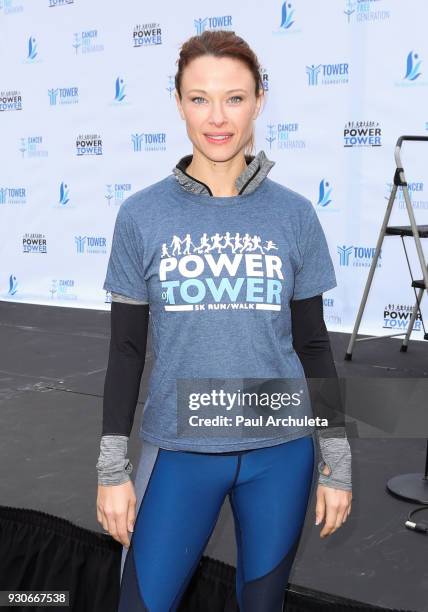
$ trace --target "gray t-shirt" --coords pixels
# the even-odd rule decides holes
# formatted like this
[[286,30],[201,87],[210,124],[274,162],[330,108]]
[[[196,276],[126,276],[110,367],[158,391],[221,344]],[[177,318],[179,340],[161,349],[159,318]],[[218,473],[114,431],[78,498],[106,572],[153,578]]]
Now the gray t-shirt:
[[[134,194],[120,206],[116,221],[104,289],[149,303],[154,361],[139,436],[165,449],[223,452],[268,446],[311,434],[316,428],[307,420],[313,416],[302,365],[292,345],[290,301],[312,297],[337,286],[334,269],[322,228],[311,202],[303,196],[267,177],[252,193],[229,197],[220,197],[186,191],[172,174]],[[301,424],[267,428],[238,425],[235,417],[259,412],[231,407],[231,401],[219,406],[210,395],[208,404],[190,408],[189,393],[202,394],[214,389],[236,399],[241,391],[254,388],[254,383],[266,382],[256,389],[277,388],[276,381],[297,379],[301,402],[287,408],[287,415],[299,419]],[[231,416],[233,425],[221,427],[203,422],[202,426],[189,426],[189,417],[197,417]]]

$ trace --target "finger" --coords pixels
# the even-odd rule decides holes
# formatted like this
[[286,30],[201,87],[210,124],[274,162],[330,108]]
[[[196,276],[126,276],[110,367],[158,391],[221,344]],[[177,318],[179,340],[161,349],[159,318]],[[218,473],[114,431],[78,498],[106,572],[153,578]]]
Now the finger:
[[128,509],[127,520],[127,528],[129,532],[133,532],[134,530],[135,521],[136,517],[136,503],[134,502],[130,502]]
[[346,520],[346,512],[347,506],[343,506],[339,508],[337,515],[334,531],[335,531],[341,527],[342,525]]
[[324,526],[320,533],[320,537],[324,537],[331,534],[335,530],[335,526],[337,517],[338,506],[330,502],[326,507],[326,518]]
[[116,518],[114,514],[112,513],[108,513],[107,516],[108,526],[108,530],[111,536],[117,541],[119,541],[118,538],[116,522]]
[[117,538],[120,543],[124,546],[129,547],[130,543],[128,534],[126,518],[125,513],[116,519]]
[[108,531],[108,521],[106,516],[104,512],[101,512],[101,523],[103,527],[104,531]]
[[[317,493],[317,498],[315,511],[316,519],[316,525],[320,524],[323,520],[325,515],[325,497],[324,493],[320,492]],[[320,491],[320,489],[317,490]]]

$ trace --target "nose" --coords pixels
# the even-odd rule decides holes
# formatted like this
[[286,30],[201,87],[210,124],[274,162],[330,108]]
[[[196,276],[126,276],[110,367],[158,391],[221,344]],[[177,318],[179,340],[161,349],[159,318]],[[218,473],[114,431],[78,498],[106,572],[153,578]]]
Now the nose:
[[227,117],[224,109],[221,102],[213,102],[211,106],[209,122],[212,124],[219,126],[227,121]]

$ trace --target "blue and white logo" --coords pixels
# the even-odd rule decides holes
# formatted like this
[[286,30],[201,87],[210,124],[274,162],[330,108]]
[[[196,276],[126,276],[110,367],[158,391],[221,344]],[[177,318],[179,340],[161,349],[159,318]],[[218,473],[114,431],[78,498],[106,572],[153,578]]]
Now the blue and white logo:
[[377,147],[382,145],[382,131],[379,122],[375,121],[348,121],[344,129],[344,147],[350,148],[355,147]]
[[[424,195],[424,183],[421,181],[414,181],[410,182],[407,182],[407,187],[413,210],[428,210],[428,201],[427,196]],[[395,197],[394,206],[398,205],[398,208],[402,210],[406,209],[406,202],[405,202],[403,189],[399,187],[396,192]],[[389,200],[392,190],[393,184],[388,182],[386,184],[386,192],[385,199]]]
[[345,0],[345,7],[344,14],[346,15],[348,23],[362,23],[383,21],[390,18],[390,11],[382,8],[381,0]]
[[20,140],[20,145],[19,150],[22,154],[23,158],[42,158],[48,157],[48,151],[43,146],[43,136],[29,136],[27,137],[22,137]]
[[325,85],[346,84],[349,82],[349,63],[342,62],[342,63],[310,65],[305,67],[308,78],[308,85],[311,86]]
[[131,139],[133,147],[134,152],[166,151],[166,133],[136,133],[131,135]]
[[7,293],[9,296],[13,296],[17,293],[18,289],[18,284],[16,276],[12,274],[10,274],[9,279],[9,287]]
[[23,4],[22,4],[16,0],[0,0],[0,11],[2,11],[4,15],[10,15],[19,13],[23,12],[24,8]]
[[420,68],[421,64],[421,61],[418,54],[412,51],[410,51],[407,57],[406,64],[406,72],[403,78],[412,81],[416,80],[421,74]]
[[47,243],[46,236],[41,233],[25,233],[22,240],[23,253],[38,254],[40,253],[45,254],[47,253]]
[[103,144],[101,136],[98,134],[86,134],[82,135],[78,135],[76,142],[76,156],[98,156],[103,155]]
[[[383,328],[392,329],[400,329],[404,331],[407,331],[412,314],[413,306],[401,304],[388,304],[384,306],[383,315]],[[418,312],[414,324],[413,331],[422,331],[421,319],[420,312]]]
[[401,80],[396,82],[395,85],[401,87],[427,86],[428,82],[425,78],[420,78],[423,74],[421,69],[422,61],[418,52],[412,50],[406,55],[404,75],[402,76]]
[[107,200],[108,206],[120,206],[124,200],[130,193],[132,188],[130,184],[119,184],[107,184],[106,187],[105,199]]
[[292,3],[288,1],[281,2],[281,7],[278,25],[278,28],[272,32],[275,35],[295,34],[301,31],[300,28],[296,28],[295,10]]
[[67,184],[63,182],[61,182],[59,190],[59,199],[58,204],[62,207],[69,203],[69,188]]
[[281,150],[292,149],[293,150],[306,148],[306,141],[300,137],[300,127],[298,123],[292,122],[283,122],[279,123],[266,125],[267,135],[264,140],[269,144],[269,150],[274,150],[272,149]]
[[320,182],[319,187],[319,194],[318,198],[317,205],[324,207],[331,203],[331,194],[332,188],[330,185],[330,183],[323,178]]
[[49,102],[50,106],[76,104],[79,102],[79,94],[78,87],[73,86],[71,87],[53,88],[48,90]]
[[39,62],[41,61],[38,55],[38,45],[35,37],[31,35],[28,39],[27,44],[27,57],[26,55],[25,63],[34,63]]
[[148,23],[146,24],[137,24],[134,28],[132,34],[132,41],[133,47],[144,47],[162,44],[162,31],[161,27],[159,23]]
[[27,193],[25,187],[0,187],[0,205],[22,205],[27,203]]
[[0,91],[0,112],[15,111],[22,110],[22,97],[21,92],[17,90],[11,91]]
[[67,301],[73,301],[78,299],[78,295],[75,291],[75,283],[74,279],[52,279],[51,283],[51,287],[49,291],[52,300]]
[[104,51],[104,45],[98,42],[98,30],[89,30],[75,33],[74,32],[73,47],[75,49],[76,55],[81,54],[86,54],[100,52]]
[[197,36],[201,34],[206,30],[229,30],[233,28],[232,19],[232,15],[224,15],[222,16],[214,16],[194,19],[194,24],[196,31]]
[[115,82],[115,96],[114,100],[117,102],[122,102],[126,96],[125,89],[125,84],[123,79],[119,77],[118,76]]
[[107,253],[107,239],[103,236],[74,236],[76,250],[78,254],[103,254]]
[[[339,255],[339,265],[347,267],[351,266],[365,268],[370,267],[376,250],[375,247],[338,245],[337,248],[337,252]],[[380,267],[381,265],[382,250],[381,249],[376,267]]]

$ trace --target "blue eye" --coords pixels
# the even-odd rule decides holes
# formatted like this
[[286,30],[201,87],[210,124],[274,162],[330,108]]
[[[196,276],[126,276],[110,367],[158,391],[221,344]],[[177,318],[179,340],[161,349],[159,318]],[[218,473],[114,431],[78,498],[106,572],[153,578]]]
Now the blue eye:
[[[196,97],[190,99],[192,100],[190,101],[194,102],[199,105],[199,103],[194,101],[199,100],[205,100],[203,97],[199,96]],[[241,101],[243,100],[242,96],[237,95],[231,97],[230,100],[237,100]]]

